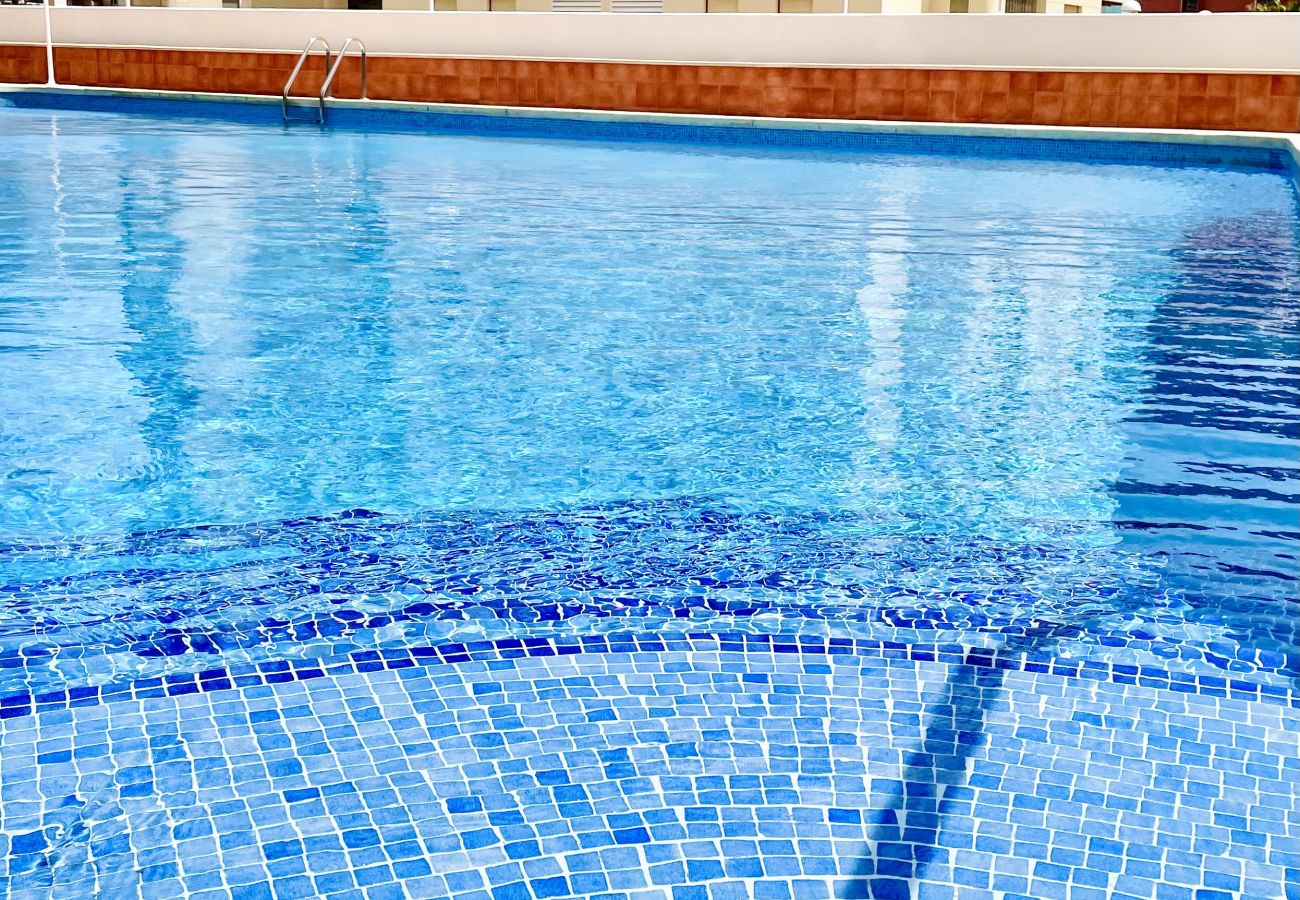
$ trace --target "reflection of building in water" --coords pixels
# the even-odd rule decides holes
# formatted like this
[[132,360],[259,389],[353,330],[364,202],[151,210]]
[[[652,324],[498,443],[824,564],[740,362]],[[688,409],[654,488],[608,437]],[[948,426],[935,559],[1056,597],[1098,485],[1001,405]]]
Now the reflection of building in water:
[[206,510],[196,508],[185,486],[194,472],[184,444],[201,396],[187,373],[195,360],[194,331],[186,311],[185,270],[190,244],[202,244],[202,237],[184,226],[186,179],[182,139],[161,136],[156,139],[157,164],[141,167],[126,144],[111,156],[121,162],[112,196],[118,208],[120,243],[115,256],[119,272],[123,318],[129,331],[116,354],[123,369],[132,377],[132,393],[144,400],[146,412],[138,427],[148,457],[132,468],[121,486],[144,502],[128,504],[129,530],[148,529],[150,520],[157,521],[160,506],[167,521],[206,522]]
[[865,321],[871,359],[862,371],[865,401],[861,427],[869,440],[854,455],[855,484],[851,488],[855,493],[870,490],[879,502],[875,511],[885,516],[898,511],[897,498],[908,489],[895,468],[884,463],[884,459],[898,451],[902,413],[897,397],[905,368],[901,339],[906,322],[909,285],[906,226],[908,202],[916,195],[918,176],[915,171],[899,172],[900,183],[894,191],[880,196],[865,247],[865,270],[871,281],[856,292],[857,305]]
[[[957,246],[931,226],[942,214],[933,184],[911,191],[903,187],[879,199],[862,255],[868,283],[855,294],[870,357],[863,371],[863,440],[854,455],[854,477],[847,491],[865,511],[894,513],[934,530],[1035,539],[1037,535],[1087,532],[1089,543],[1113,543],[1111,483],[1122,460],[1120,427],[1132,398],[1107,377],[1113,361],[1128,353],[1120,333],[1109,326],[1114,316],[1133,312],[1113,309],[1117,273],[1112,258],[1098,260],[1084,249],[1087,223],[1066,219],[1031,237],[1017,234],[1018,225],[997,213],[970,225],[970,239]],[[899,171],[891,182],[907,185],[907,171]]]
[[1197,588],[1241,597],[1262,592],[1262,596],[1293,597],[1298,573],[1296,542],[1300,537],[1295,510],[1300,502],[1300,473],[1295,448],[1300,429],[1295,413],[1300,397],[1296,359],[1300,356],[1295,300],[1300,292],[1296,269],[1295,226],[1268,216],[1217,220],[1193,232],[1173,251],[1174,279],[1148,325],[1143,343],[1150,379],[1125,429],[1132,447],[1116,491],[1126,543],[1147,552],[1170,553],[1174,570],[1194,574]]
[[[53,120],[47,134],[21,144],[5,175],[6,208],[20,210],[24,227],[0,248],[0,309],[6,320],[6,352],[0,354],[0,382],[4,387],[4,450],[0,473],[5,489],[0,507],[0,533],[6,538],[45,540],[62,533],[125,527],[126,511],[117,503],[94,502],[103,482],[125,480],[148,464],[149,453],[138,429],[148,409],[116,352],[133,338],[122,305],[121,284],[125,277],[116,253],[87,254],[84,246],[102,236],[103,212],[111,207],[119,189],[115,172],[101,163],[116,153],[111,137],[78,133],[62,134]],[[66,288],[50,292],[51,282]]]

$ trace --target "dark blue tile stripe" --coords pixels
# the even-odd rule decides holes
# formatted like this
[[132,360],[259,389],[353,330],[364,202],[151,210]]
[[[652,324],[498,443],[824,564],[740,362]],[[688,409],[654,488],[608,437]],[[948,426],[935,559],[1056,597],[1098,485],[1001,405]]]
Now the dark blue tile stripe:
[[[483,115],[380,108],[333,107],[326,127],[368,131],[408,131],[459,134],[638,142],[663,142],[748,148],[792,148],[1008,159],[1039,159],[1117,163],[1255,168],[1295,173],[1296,164],[1284,149],[1220,143],[1215,144],[969,135],[911,134],[878,131],[864,132],[792,128],[724,126],[703,124],[597,120],[518,115]],[[66,92],[23,91],[0,95],[0,106],[125,113],[173,118],[186,117],[241,123],[281,125],[281,107],[275,103],[123,96]],[[315,127],[310,122],[290,127]]]
[[408,648],[387,648],[319,658],[268,661],[41,693],[15,693],[0,699],[0,720],[120,700],[158,698],[381,671],[586,653],[704,652],[857,656],[914,662],[930,662],[1035,673],[1145,687],[1204,696],[1263,702],[1300,709],[1300,692],[1296,688],[1258,684],[1233,678],[1165,671],[1155,667],[1059,658],[1043,653],[1024,653],[950,643],[910,644],[892,641],[773,634],[717,633],[659,634],[618,633],[580,637],[511,639]]

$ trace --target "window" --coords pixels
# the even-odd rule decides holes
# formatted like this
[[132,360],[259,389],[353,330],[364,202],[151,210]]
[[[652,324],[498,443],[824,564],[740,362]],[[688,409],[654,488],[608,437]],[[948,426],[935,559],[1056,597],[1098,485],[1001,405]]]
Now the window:
[[949,13],[969,13],[969,0],[950,0],[949,5]]
[[809,13],[813,12],[812,5],[812,0],[778,0],[778,13]]
[[1043,5],[1043,0],[1006,0],[1005,12],[1010,13],[1039,13],[1044,11]]
[[1182,7],[1181,11],[1184,13],[1194,13],[1198,12],[1199,0],[1182,0]]
[[1069,14],[1082,14],[1082,6],[1070,4],[1064,4],[1064,13]]
[[706,13],[733,13],[738,12],[738,0],[706,0]]

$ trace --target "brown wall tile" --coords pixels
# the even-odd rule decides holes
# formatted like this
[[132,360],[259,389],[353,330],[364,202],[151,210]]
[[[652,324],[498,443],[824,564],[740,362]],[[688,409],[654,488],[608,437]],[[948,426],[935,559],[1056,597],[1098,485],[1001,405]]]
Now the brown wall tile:
[[16,84],[33,83],[43,83],[46,79],[46,69],[45,48],[37,46],[23,45],[0,45],[0,82]]
[[[1058,72],[1042,72],[1036,74],[1036,92],[1064,92],[1067,73]],[[1024,78],[1025,73],[1016,73],[1013,77],[1013,84],[1018,85]],[[1017,91],[1022,89],[1017,85]]]
[[[1010,84],[1009,91],[1014,94],[1032,94],[1041,89],[1047,91],[1047,87],[1039,88],[1040,76],[1050,83],[1056,79],[1059,73],[1040,73],[1019,71],[1009,73]],[[1060,91],[1059,87],[1054,89]]]
[[1098,127],[1115,125],[1118,120],[1118,112],[1119,94],[1094,94],[1089,97],[1089,110],[1087,120],[1087,124]]
[[980,114],[982,96],[978,91],[967,90],[956,95],[954,122],[973,123],[981,121]]
[[[675,65],[370,56],[367,94],[374,99],[753,115],[900,120],[1300,131],[1300,76],[1208,73],[1060,72]],[[278,94],[297,57],[273,53],[56,47],[56,74],[60,80],[83,85],[175,90]],[[39,47],[0,45],[0,81],[27,83],[44,81],[44,50]],[[360,96],[360,61],[351,58],[343,64],[335,90],[340,97]],[[318,92],[324,69],[313,60],[301,73],[293,94],[308,97]]]
[[1034,95],[1023,93],[1008,94],[1008,114],[1007,121],[1016,124],[1040,124],[1035,121],[1033,114]]

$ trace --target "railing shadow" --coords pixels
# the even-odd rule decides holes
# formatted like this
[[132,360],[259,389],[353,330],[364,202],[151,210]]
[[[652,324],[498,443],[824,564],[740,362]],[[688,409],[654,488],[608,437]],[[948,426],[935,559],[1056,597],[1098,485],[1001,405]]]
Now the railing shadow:
[[983,744],[986,721],[1002,690],[1008,669],[997,664],[1000,658],[1044,649],[1073,627],[1044,622],[1023,635],[1012,638],[974,663],[969,652],[966,663],[951,665],[942,700],[928,708],[920,745],[905,756],[901,780],[893,786],[891,801],[868,814],[868,855],[860,861],[836,896],[858,900],[913,900],[915,886],[939,852],[939,839],[943,818],[955,799],[946,795],[950,787],[965,785],[969,757]]

